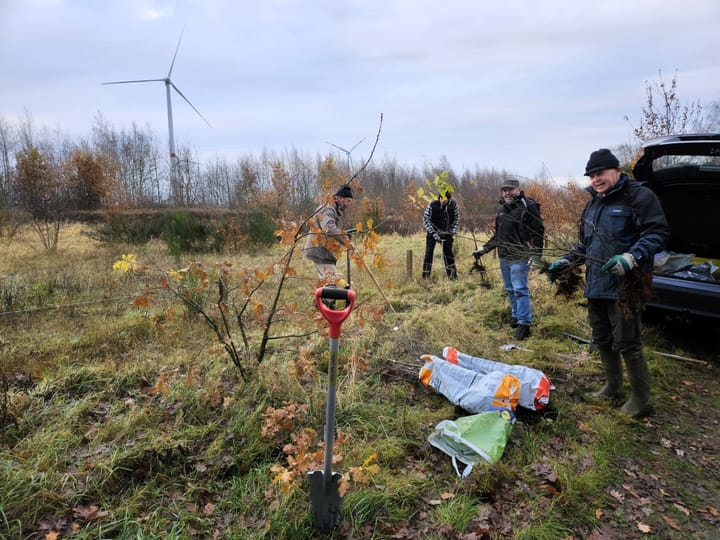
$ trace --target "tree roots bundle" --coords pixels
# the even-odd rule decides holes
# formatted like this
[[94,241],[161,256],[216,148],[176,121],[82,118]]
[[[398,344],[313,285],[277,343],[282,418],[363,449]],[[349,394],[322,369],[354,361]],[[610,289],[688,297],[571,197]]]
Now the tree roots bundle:
[[651,296],[652,292],[651,286],[652,278],[652,274],[635,268],[621,280],[618,289],[618,305],[624,314],[628,315],[636,313],[640,311]]

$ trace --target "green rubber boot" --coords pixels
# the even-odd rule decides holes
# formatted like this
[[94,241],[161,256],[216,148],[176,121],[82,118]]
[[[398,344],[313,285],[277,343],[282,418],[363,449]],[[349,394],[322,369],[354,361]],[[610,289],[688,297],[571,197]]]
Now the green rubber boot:
[[606,375],[606,383],[602,388],[590,394],[595,398],[602,398],[619,399],[624,397],[623,378],[622,366],[620,354],[607,347],[599,347],[600,358]]
[[628,372],[632,392],[629,400],[621,407],[621,411],[637,419],[646,418],[654,413],[654,408],[651,401],[650,390],[650,378],[646,360],[641,352],[632,352],[623,355]]

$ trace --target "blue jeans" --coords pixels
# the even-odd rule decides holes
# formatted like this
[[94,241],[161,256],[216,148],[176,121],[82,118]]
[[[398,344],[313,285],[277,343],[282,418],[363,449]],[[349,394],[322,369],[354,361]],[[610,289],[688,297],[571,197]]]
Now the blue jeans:
[[531,307],[528,284],[529,266],[528,261],[511,261],[500,258],[500,269],[504,286],[507,292],[511,308],[512,317],[516,319],[519,325],[531,326]]

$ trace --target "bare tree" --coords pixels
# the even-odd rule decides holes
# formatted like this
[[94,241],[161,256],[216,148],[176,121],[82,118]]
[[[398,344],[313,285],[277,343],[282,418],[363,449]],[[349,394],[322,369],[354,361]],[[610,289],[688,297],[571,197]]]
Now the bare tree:
[[0,115],[0,208],[5,208],[10,206],[11,202],[11,187],[13,179],[13,162],[11,157],[14,153],[13,149],[14,145],[12,131],[9,124]]
[[702,127],[702,131],[716,133],[720,132],[720,100],[714,100],[705,109]]
[[[640,125],[632,130],[638,141],[642,142],[651,138],[667,135],[685,133],[699,130],[702,123],[702,108],[698,102],[694,101],[688,105],[681,102],[677,92],[677,70],[669,84],[664,81],[661,71],[658,71],[659,78],[658,82],[652,83],[646,81],[646,89],[647,104],[642,109],[642,115]],[[661,102],[657,103],[656,94]]]
[[206,201],[208,205],[219,207],[230,207],[237,206],[234,200],[234,174],[231,165],[223,158],[216,157],[215,161],[206,165],[203,175],[203,180],[205,184],[206,194]]
[[123,130],[119,134],[100,114],[95,117],[95,123],[93,127],[93,143],[96,149],[102,154],[110,157],[115,163],[115,168],[119,189],[123,194],[124,204],[129,205],[142,206],[153,202],[158,203],[162,198],[164,190],[159,167],[159,152],[153,135],[149,128],[145,131],[139,129],[134,122],[130,131]]

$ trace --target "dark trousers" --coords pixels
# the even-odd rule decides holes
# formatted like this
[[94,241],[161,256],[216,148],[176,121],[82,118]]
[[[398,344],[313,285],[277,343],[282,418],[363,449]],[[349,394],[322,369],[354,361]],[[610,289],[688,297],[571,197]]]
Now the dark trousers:
[[609,348],[618,353],[630,353],[641,352],[643,346],[641,338],[641,316],[639,312],[626,313],[618,305],[617,300],[599,299],[588,299],[588,320],[592,330],[592,341],[599,347]]
[[[453,279],[457,279],[457,274],[452,246],[453,246],[453,238],[449,237],[448,239],[441,242],[444,265],[448,278]],[[431,273],[435,246],[437,242],[431,234],[426,234],[426,244],[422,274],[422,278],[429,278]]]

